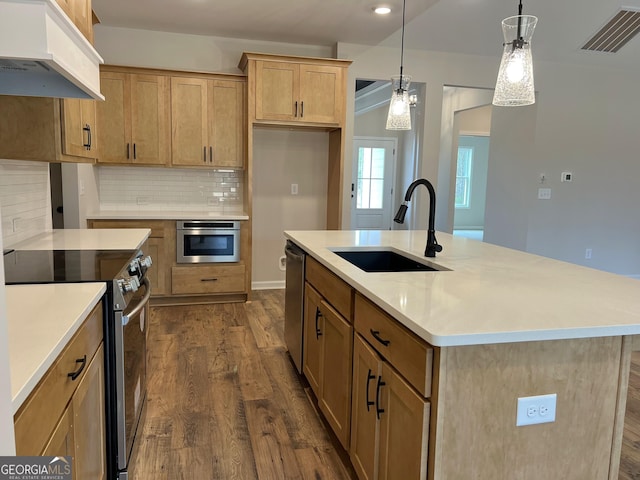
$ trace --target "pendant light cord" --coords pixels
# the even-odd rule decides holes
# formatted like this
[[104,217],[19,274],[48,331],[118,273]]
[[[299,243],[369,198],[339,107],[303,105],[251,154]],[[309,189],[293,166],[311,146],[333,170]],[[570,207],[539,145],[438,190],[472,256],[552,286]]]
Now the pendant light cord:
[[399,92],[403,91],[403,87],[402,83],[403,79],[403,66],[404,44],[405,22],[405,14],[406,0],[403,0],[402,22],[401,45],[401,54],[400,73],[400,77]]

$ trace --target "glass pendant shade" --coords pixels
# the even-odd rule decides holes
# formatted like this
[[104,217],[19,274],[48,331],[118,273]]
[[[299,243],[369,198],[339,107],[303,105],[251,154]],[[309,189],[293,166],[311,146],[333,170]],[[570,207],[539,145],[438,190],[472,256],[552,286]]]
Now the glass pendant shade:
[[[521,15],[506,18],[502,22],[502,26],[504,38],[504,49],[498,75],[492,104],[499,106],[520,106],[535,104],[535,95],[531,45],[531,41],[537,21],[537,17],[528,15]],[[520,30],[520,40],[518,40],[518,30]]]
[[411,77],[406,75],[396,76],[391,77],[392,83],[392,93],[386,125],[386,130],[411,130],[411,124],[410,104],[408,91]]

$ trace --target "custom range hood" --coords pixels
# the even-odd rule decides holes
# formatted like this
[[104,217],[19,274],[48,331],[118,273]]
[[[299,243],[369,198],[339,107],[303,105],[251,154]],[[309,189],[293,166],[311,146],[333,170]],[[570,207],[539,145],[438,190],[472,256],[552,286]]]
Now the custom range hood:
[[0,94],[10,95],[93,99],[105,100],[100,92],[99,67],[103,60],[90,43],[70,20],[55,0],[0,0]]

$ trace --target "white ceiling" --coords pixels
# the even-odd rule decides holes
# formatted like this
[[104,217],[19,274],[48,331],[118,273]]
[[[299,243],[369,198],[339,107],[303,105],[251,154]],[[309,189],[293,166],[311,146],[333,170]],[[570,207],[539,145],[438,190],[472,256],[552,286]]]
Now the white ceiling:
[[[257,40],[332,46],[337,42],[398,46],[402,7],[401,0],[207,0],[93,0],[93,8],[103,25]],[[579,48],[623,6],[640,10],[640,0],[523,0],[524,13],[538,16],[539,20],[532,43],[534,59],[606,66],[614,68],[640,69],[640,34],[617,53],[582,52]],[[500,55],[502,45],[501,20],[508,16],[517,15],[517,0],[406,0],[407,6],[405,47],[409,48],[493,56]],[[394,9],[391,14],[383,17],[373,14],[371,9],[378,5],[389,5]]]

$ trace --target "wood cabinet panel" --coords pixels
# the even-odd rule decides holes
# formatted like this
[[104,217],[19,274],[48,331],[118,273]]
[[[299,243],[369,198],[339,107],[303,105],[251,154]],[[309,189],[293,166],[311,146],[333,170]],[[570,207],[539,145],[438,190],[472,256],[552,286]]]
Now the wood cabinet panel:
[[331,272],[312,257],[307,256],[305,277],[332,306],[345,318],[351,320],[353,317],[353,290],[348,284]]
[[309,284],[305,283],[304,329],[303,346],[303,372],[316,396],[320,397],[321,369],[321,349],[322,345],[320,333],[321,329],[321,315],[320,306],[322,299],[319,293]]
[[276,120],[291,121],[296,120],[299,97],[299,65],[294,63],[280,62],[256,61],[256,103],[255,107],[256,119],[263,120]]
[[433,348],[414,334],[401,326],[398,322],[361,295],[356,293],[355,304],[355,329],[372,345],[425,397],[431,397],[431,384],[433,368]]
[[101,89],[106,101],[98,103],[96,114],[101,146],[99,157],[99,163],[110,163],[144,165],[167,165],[170,157],[170,95],[169,78],[161,75],[150,75],[117,71],[109,71],[108,67],[101,71]]
[[211,160],[214,166],[232,168],[243,168],[245,155],[245,115],[246,110],[245,103],[246,90],[244,82],[216,80],[208,81],[209,102],[208,111],[212,113],[209,119],[209,135],[210,143],[213,147]]
[[96,131],[96,102],[92,100],[64,99],[62,102],[62,152],[67,155],[91,158],[95,158],[98,149]]
[[207,102],[207,81],[199,78],[171,77],[171,90],[172,160],[172,165],[203,166],[208,166],[208,125]]
[[[35,455],[43,451],[63,414],[71,397],[80,383],[87,373],[87,367],[102,341],[103,335],[102,306],[100,302],[94,309],[38,385],[15,415],[15,426],[16,448],[17,455]],[[72,380],[67,374],[79,370],[82,365],[83,369],[78,377]],[[84,363],[76,361],[84,358]]]
[[235,293],[244,292],[245,278],[245,268],[244,264],[228,264],[230,265],[207,266],[200,265],[190,266],[173,266],[171,276],[172,294],[203,294],[226,293]]
[[300,120],[308,122],[336,124],[344,122],[345,96],[343,75],[345,69],[341,67],[301,64],[299,73],[300,77],[300,97],[299,116]]
[[104,375],[104,357],[102,344],[90,364],[73,397],[72,404],[73,416],[74,456],[74,473],[77,479],[88,479],[103,480],[106,474],[105,443]]
[[64,411],[63,415],[50,438],[42,453],[43,456],[74,456],[73,415],[72,406],[70,406]]

